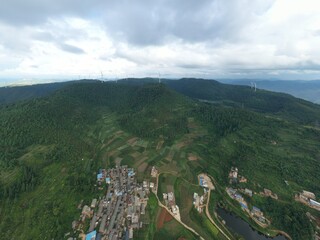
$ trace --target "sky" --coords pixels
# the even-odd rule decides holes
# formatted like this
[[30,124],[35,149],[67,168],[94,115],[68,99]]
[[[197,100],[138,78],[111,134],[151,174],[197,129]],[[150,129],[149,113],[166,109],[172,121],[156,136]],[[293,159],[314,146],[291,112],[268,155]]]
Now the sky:
[[26,84],[50,81],[54,79],[66,80],[88,78],[96,78],[113,79],[131,77],[158,77],[169,78],[194,77],[220,79],[229,78],[300,79],[305,80],[320,79],[320,0],[174,0],[113,0],[11,0],[2,2],[0,8],[0,85],[26,83]]

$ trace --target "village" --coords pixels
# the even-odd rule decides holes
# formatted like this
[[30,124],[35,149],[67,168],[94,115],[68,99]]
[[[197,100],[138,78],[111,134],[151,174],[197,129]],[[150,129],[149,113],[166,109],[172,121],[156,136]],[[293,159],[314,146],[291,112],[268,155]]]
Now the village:
[[[148,200],[149,189],[154,187],[154,183],[148,184],[146,180],[141,184],[137,183],[134,169],[126,166],[118,166],[115,168],[107,169],[99,169],[97,176],[97,182],[101,190],[101,187],[105,181],[107,188],[106,193],[101,199],[93,199],[90,205],[79,206],[82,210],[79,220],[72,223],[72,227],[75,232],[79,232],[79,238],[83,240],[98,240],[133,239],[135,230],[143,227],[143,222],[140,217],[145,214],[145,210]],[[86,230],[86,222],[89,222],[89,228]],[[68,240],[74,240],[71,236]]]
[[[144,224],[149,224],[143,221],[150,191],[157,194],[158,178],[159,174],[157,169],[154,165],[151,170],[151,180],[145,180],[141,183],[137,183],[135,170],[126,166],[119,166],[109,169],[99,169],[97,175],[97,186],[100,191],[105,191],[103,197],[92,199],[91,204],[83,206],[83,200],[77,208],[82,209],[81,214],[78,220],[72,222],[72,227],[75,233],[79,234],[78,238],[69,237],[68,240],[80,239],[85,240],[97,240],[134,239],[134,231],[142,228]],[[278,196],[270,190],[265,188],[259,193],[255,193],[251,190],[247,188],[241,188],[227,187],[226,191],[229,196],[238,202],[243,210],[259,225],[264,228],[269,226],[271,222],[265,217],[263,211],[255,206],[249,206],[243,195],[251,197],[255,194],[266,197],[270,197],[278,200]],[[196,210],[201,214],[206,209],[210,195],[210,191],[215,189],[209,176],[201,173],[198,177],[198,183],[203,189],[203,194],[194,191],[193,198],[193,204]],[[162,192],[164,206],[172,215],[176,220],[181,221],[179,206],[176,204],[174,191]],[[307,191],[303,191],[295,196],[295,200],[317,210],[320,210],[320,203],[316,201],[315,194]],[[245,177],[238,174],[238,168],[232,167],[229,173],[229,182],[232,184],[240,182],[245,183],[248,181]]]
[[[229,197],[237,201],[240,205],[243,211],[244,211],[259,225],[264,228],[270,225],[272,223],[264,215],[262,210],[255,206],[249,207],[248,204],[243,196],[243,194],[249,197],[253,197],[253,194],[257,194],[263,197],[270,197],[278,201],[278,195],[270,190],[265,188],[260,193],[255,193],[250,189],[246,188],[242,188],[226,187],[226,191]],[[315,194],[311,192],[303,190],[302,192],[295,195],[295,200],[304,204],[316,210],[320,211],[320,203],[316,201]],[[243,183],[247,183],[248,179],[238,174],[238,168],[232,167],[228,175],[229,181],[230,184]],[[285,181],[286,185],[290,184],[286,181]]]
[[[259,225],[264,228],[270,225],[270,221],[265,217],[263,211],[259,208],[253,205],[251,209],[250,208],[247,202],[243,196],[242,194],[244,194],[248,196],[248,197],[252,197],[254,193],[251,189],[245,188],[236,189],[232,187],[227,187],[226,190],[227,194],[233,199],[239,202],[240,205],[243,211],[244,211]],[[238,168],[234,167],[232,167],[228,175],[230,184],[243,183],[247,183],[247,178],[238,174]],[[271,190],[264,188],[263,192],[260,192],[259,195],[263,197],[270,197],[275,199],[279,199],[278,198],[277,194],[273,193]]]
[[320,202],[317,202],[316,199],[315,194],[311,192],[303,190],[302,192],[295,195],[295,200],[304,204],[310,207],[319,211],[320,211]]

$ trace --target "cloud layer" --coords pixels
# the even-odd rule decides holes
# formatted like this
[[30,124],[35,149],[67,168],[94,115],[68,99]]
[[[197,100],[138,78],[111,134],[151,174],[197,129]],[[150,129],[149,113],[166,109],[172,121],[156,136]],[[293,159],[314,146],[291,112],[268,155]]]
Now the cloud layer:
[[153,76],[161,72],[163,76],[173,77],[190,76],[213,78],[244,78],[248,77],[279,78],[320,78],[320,3],[316,0],[258,0],[254,1],[246,0],[204,0],[200,1],[188,0],[159,0],[155,1],[143,0],[134,1],[126,0],[109,1],[95,0],[54,0],[11,0],[1,4],[0,9],[0,53],[0,78],[64,78],[95,77],[102,74],[106,77]]

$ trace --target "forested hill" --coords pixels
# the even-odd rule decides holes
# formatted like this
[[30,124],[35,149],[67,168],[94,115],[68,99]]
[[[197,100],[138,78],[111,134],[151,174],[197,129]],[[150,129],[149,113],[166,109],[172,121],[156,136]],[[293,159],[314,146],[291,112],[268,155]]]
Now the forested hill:
[[[192,98],[238,108],[244,108],[264,113],[268,113],[276,116],[283,117],[305,124],[309,124],[319,126],[320,120],[320,105],[296,98],[288,94],[271,92],[266,90],[258,89],[255,91],[251,87],[238,85],[225,84],[212,80],[197,79],[191,78],[184,78],[186,79],[174,80],[162,79],[160,81],[175,91]],[[28,86],[4,88],[0,88],[0,105],[5,104],[12,103],[23,100],[46,96],[71,84],[78,83],[100,83],[100,81],[94,80],[81,80],[68,82],[43,84]],[[117,81],[118,85],[132,86],[141,86],[147,84],[158,83],[158,79],[154,78],[144,78],[140,79],[134,78],[128,78]],[[109,84],[115,84],[116,82],[106,82]]]
[[[263,198],[252,198],[252,205],[261,205],[268,218],[272,219],[272,227],[286,231],[295,239],[310,239],[313,227],[305,215],[306,209],[297,203],[293,204],[294,193],[306,189],[320,195],[319,176],[320,167],[319,162],[320,134],[317,128],[302,125],[292,117],[285,120],[269,116],[272,111],[267,109],[266,114],[259,110],[252,111],[253,107],[238,107],[243,99],[239,97],[239,103],[219,100],[224,98],[236,100],[231,90],[224,90],[228,86],[202,80],[164,81],[159,84],[157,79],[146,79],[129,81],[107,82],[94,81],[77,83],[65,86],[44,97],[8,104],[0,104],[0,233],[10,239],[63,239],[64,234],[71,231],[71,222],[79,218],[78,206],[82,199],[86,205],[102,194],[95,187],[95,174],[99,168],[114,166],[116,159],[121,159],[130,166],[145,166],[141,169],[149,169],[153,166],[176,170],[178,174],[196,184],[196,176],[202,172],[207,172],[214,177],[224,190],[228,183],[228,172],[235,164],[249,180],[248,187],[257,192],[267,188],[277,193],[281,199],[281,203]],[[204,99],[209,98],[212,91],[217,93],[219,104],[203,103],[188,97]],[[300,104],[313,114],[318,114],[317,106],[303,102]],[[198,161],[188,161],[189,153],[197,156]],[[267,103],[269,94],[263,97],[262,105]],[[293,98],[292,106],[301,102]],[[149,176],[149,172],[140,171],[143,176]],[[182,90],[190,83],[190,91]],[[248,92],[253,91],[249,88],[238,87]],[[205,96],[201,93],[208,89],[209,93]],[[291,110],[285,104],[289,116]],[[252,93],[252,98],[260,92]],[[285,181],[289,182],[290,186],[285,185]],[[191,93],[199,91],[198,95]]]
[[0,87],[0,105],[3,104],[7,104],[14,103],[19,101],[26,100],[39,97],[43,97],[55,92],[56,91],[66,86],[76,83],[81,83],[89,81],[87,80],[79,80],[77,81],[58,82],[52,83],[48,83],[32,85],[20,86],[16,86]]
[[245,108],[264,113],[270,113],[294,120],[304,124],[318,124],[320,121],[320,105],[296,98],[290,95],[282,93],[277,93],[259,89],[255,91],[253,88],[246,86],[241,86],[225,84],[213,80],[193,79],[181,79],[176,81],[165,81],[165,84],[176,91],[192,98],[209,101],[216,103],[220,103],[241,108]]
[[[7,236],[11,239],[63,239],[63,235],[69,230],[73,220],[77,219],[78,211],[76,207],[80,200],[91,201],[94,191],[94,173],[101,166],[101,148],[104,139],[98,139],[100,135],[113,129],[128,131],[136,136],[147,138],[154,138],[160,135],[170,144],[176,137],[187,132],[186,121],[183,108],[188,106],[188,100],[162,85],[132,86],[109,83],[91,82],[73,84],[57,91],[49,96],[16,103],[0,106],[0,168],[0,231],[2,236]],[[179,112],[175,112],[175,108],[180,108]]]
[[221,80],[221,82],[237,85],[245,85],[250,86],[252,83],[254,81],[260,89],[265,89],[271,91],[287,93],[292,95],[296,97],[320,104],[320,80],[310,80],[312,81],[304,80],[259,80],[245,79],[241,79],[235,80],[227,79],[225,80]]

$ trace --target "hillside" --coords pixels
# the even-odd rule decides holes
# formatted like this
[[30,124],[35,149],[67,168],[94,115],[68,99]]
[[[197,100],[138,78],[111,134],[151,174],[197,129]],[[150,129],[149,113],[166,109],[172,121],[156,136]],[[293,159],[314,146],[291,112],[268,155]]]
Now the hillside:
[[[258,87],[258,88],[267,90],[272,91],[286,93],[290,94],[298,98],[300,98],[316,103],[320,104],[320,81],[318,80],[307,81],[289,80],[254,80]],[[241,85],[245,85],[250,86],[253,80],[246,79],[240,80],[233,80],[229,79],[220,81],[230,84]]]
[[43,97],[47,96],[52,93],[66,86],[76,83],[80,83],[91,82],[91,80],[87,80],[82,80],[74,81],[60,82],[48,83],[31,85],[21,86],[16,86],[0,87],[0,105],[3,104],[8,104],[17,102],[34,98]]
[[[162,86],[146,87],[119,86],[112,84],[90,83],[80,83],[63,89],[51,96],[1,108],[1,149],[0,162],[2,170],[0,176],[1,220],[0,227],[2,233],[20,239],[28,239],[33,237],[54,238],[61,239],[62,234],[68,229],[77,210],[75,206],[82,200],[89,199],[93,192],[94,178],[92,173],[98,169],[102,160],[98,158],[101,143],[99,138],[100,134],[95,135],[98,129],[106,127],[101,122],[103,116],[108,116],[111,126],[120,130],[119,124],[124,129],[130,128],[132,132],[148,137],[158,134],[163,134],[169,141],[175,136],[184,132],[184,120],[172,115],[172,107],[179,104],[180,98]],[[171,99],[172,104],[168,109],[164,110],[164,99]],[[145,123],[149,118],[149,114],[155,121],[147,127]],[[139,122],[135,122],[135,118],[139,118]]]
[[191,79],[182,79],[177,81],[166,81],[165,83],[171,88],[179,92],[192,98],[214,102],[241,108],[245,108],[263,113],[268,113],[296,121],[305,124],[317,124],[320,119],[320,106],[301,99],[294,98],[294,97],[287,94],[277,93],[259,89],[256,91],[250,87],[246,86],[242,86],[223,84],[213,80]]
[[[167,81],[163,84],[150,83],[146,84],[121,82],[115,83],[87,82],[68,85],[48,96],[1,107],[0,124],[0,163],[2,171],[0,177],[0,231],[13,239],[63,239],[64,234],[71,231],[71,222],[79,217],[77,206],[81,200],[88,204],[92,198],[102,194],[95,186],[95,173],[99,168],[114,166],[117,159],[137,169],[139,179],[148,178],[151,166],[157,166],[160,171],[174,173],[174,188],[186,198],[190,197],[185,181],[197,184],[196,176],[203,171],[216,178],[218,190],[212,197],[213,205],[227,198],[224,188],[228,185],[228,172],[232,166],[238,166],[240,172],[249,179],[247,185],[240,185],[252,189],[257,192],[267,188],[277,193],[281,201],[276,201],[256,196],[250,200],[250,204],[259,206],[272,221],[272,225],[267,230],[278,229],[288,232],[293,239],[311,239],[314,226],[304,213],[311,210],[293,200],[294,193],[306,189],[320,196],[319,180],[320,162],[320,130],[312,125],[320,116],[319,106],[285,95],[262,91],[252,92],[251,88],[228,86],[213,81],[191,80],[179,81]],[[210,227],[201,226],[201,221],[205,221],[180,200],[183,211],[183,219],[205,236],[210,236],[214,239],[221,239],[219,234],[213,236]],[[156,211],[149,215],[151,223],[147,229],[140,233],[142,239],[151,239],[164,233],[153,228],[157,218]],[[165,231],[167,237],[182,237],[170,235],[170,231]],[[237,208],[230,204],[229,208],[236,212]],[[202,102],[193,99],[204,99],[211,102]],[[194,161],[190,161],[188,156],[196,156]],[[288,187],[284,181],[290,182]],[[319,217],[315,211],[311,213]]]

